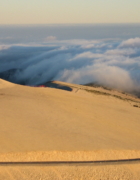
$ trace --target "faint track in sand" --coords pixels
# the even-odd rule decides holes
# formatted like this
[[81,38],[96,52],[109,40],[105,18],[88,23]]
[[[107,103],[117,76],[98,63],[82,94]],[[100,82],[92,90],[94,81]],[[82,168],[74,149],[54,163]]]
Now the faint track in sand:
[[140,163],[140,158],[136,158],[138,159],[126,159],[114,160],[110,160],[94,161],[40,161],[24,162],[0,162],[0,166],[14,166],[18,165],[18,166],[20,165],[31,166],[33,165],[38,166],[47,165],[45,166],[57,165],[55,166],[64,165],[90,165],[99,164],[103,165],[116,164],[121,164],[119,163],[123,164],[136,163]]
[[80,89],[78,87],[75,91],[76,94]]

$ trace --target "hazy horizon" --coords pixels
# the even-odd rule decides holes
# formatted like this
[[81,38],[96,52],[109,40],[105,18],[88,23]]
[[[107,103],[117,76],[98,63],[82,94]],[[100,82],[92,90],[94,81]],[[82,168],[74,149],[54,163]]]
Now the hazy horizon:
[[140,35],[140,23],[135,23],[137,24],[69,24],[65,25],[61,24],[61,25],[56,24],[42,25],[30,25],[0,25],[0,44],[5,43],[19,43],[30,42],[35,43],[39,42],[42,43],[47,37],[51,36],[55,36],[58,40],[79,39],[95,39],[118,38],[125,39],[139,37]]
[[96,23],[88,23],[84,22],[86,23],[39,23],[37,24],[33,23],[21,24],[23,23],[19,24],[18,23],[16,24],[0,24],[0,26],[42,26],[46,25],[44,26],[55,25],[59,26],[63,25],[66,26],[64,25],[68,26],[66,25],[129,25],[140,24],[140,22],[117,22],[103,23],[102,22]]

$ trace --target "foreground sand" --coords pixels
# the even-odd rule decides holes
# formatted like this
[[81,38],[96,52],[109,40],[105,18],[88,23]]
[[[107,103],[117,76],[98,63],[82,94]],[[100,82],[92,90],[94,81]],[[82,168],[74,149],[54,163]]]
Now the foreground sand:
[[[77,161],[127,159],[140,158],[140,104],[140,100],[134,97],[114,91],[110,91],[100,88],[95,88],[58,82],[53,83],[64,85],[69,87],[73,90],[71,92],[67,91],[49,88],[43,88],[27,87],[13,84],[0,79],[0,162],[29,161]],[[133,164],[125,163],[127,164],[91,165],[53,166],[49,167],[43,166],[36,167],[28,166],[7,166],[9,167],[0,166],[0,179],[74,179],[140,179],[140,166],[138,162]]]
[[95,180],[140,180],[140,165],[138,164],[131,164],[129,165],[109,165],[101,166],[103,165],[93,166],[43,166],[18,166],[12,167],[14,166],[2,167],[0,169],[0,179],[3,180],[88,180],[86,179]]

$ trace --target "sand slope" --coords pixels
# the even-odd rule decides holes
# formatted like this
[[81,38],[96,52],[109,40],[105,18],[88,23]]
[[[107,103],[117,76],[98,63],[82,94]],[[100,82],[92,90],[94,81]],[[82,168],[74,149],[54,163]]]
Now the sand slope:
[[140,150],[140,143],[137,142],[140,138],[140,108],[133,107],[129,102],[110,96],[99,95],[92,93],[90,93],[80,89],[78,93],[49,88],[38,88],[16,85],[0,80],[0,145],[1,143],[0,152],[3,153],[9,152],[40,151],[81,151],[85,150],[87,151],[112,149],[115,150]]
[[0,161],[38,161],[73,160],[103,160],[129,158],[140,158],[140,100],[134,97],[114,91],[110,91],[99,88],[95,88],[71,84],[59,82],[56,82],[72,88],[72,92],[46,87],[48,88],[27,87],[13,84],[0,79],[0,157]]

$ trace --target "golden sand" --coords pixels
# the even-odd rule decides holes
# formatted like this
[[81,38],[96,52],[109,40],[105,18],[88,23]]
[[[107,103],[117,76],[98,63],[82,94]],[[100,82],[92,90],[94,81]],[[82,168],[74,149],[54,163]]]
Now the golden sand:
[[[125,159],[140,158],[140,100],[132,96],[113,90],[108,90],[101,88],[88,87],[60,82],[53,82],[55,83],[67,86],[72,88],[72,92],[46,87],[47,88],[27,87],[13,84],[0,79],[0,161],[62,161],[73,161],[104,160]],[[75,179],[100,179],[100,177],[94,175],[99,175],[99,173],[103,173],[101,179],[113,179],[115,172],[118,174],[118,179],[124,177],[124,179],[138,179],[140,170],[139,164],[116,165],[97,167],[81,167],[77,166],[69,167],[51,167],[46,170],[46,176],[42,175],[43,179],[47,178],[47,174],[51,173],[51,168],[58,173],[57,178],[50,175],[51,179],[70,179],[70,174]],[[31,179],[30,176],[36,167],[23,167],[28,171],[19,179]],[[18,167],[11,169],[15,167],[9,167],[8,173],[14,177],[14,173],[19,170],[22,174],[22,167]],[[5,170],[5,166],[0,168],[4,169],[0,171],[0,177],[11,179],[3,173],[7,170]],[[41,175],[37,174],[35,180],[41,178]],[[110,171],[114,173],[109,177]],[[43,170],[38,170],[42,173],[45,173]],[[87,172],[86,178],[84,176]]]

